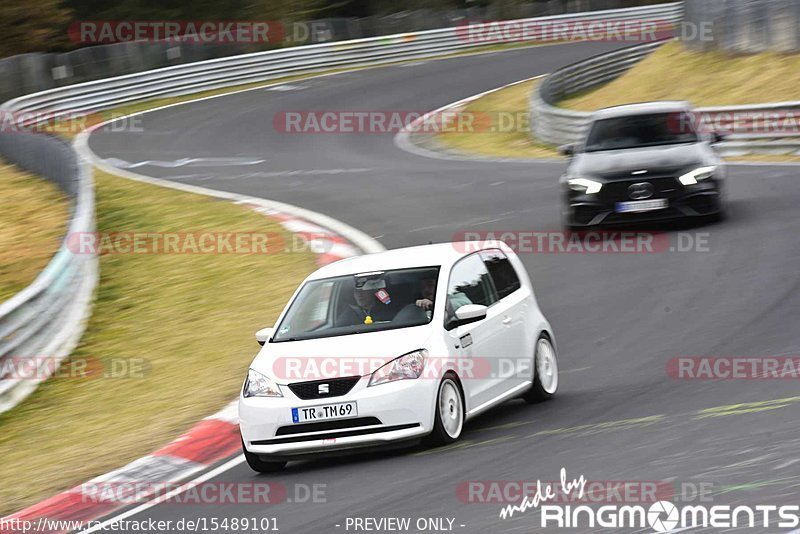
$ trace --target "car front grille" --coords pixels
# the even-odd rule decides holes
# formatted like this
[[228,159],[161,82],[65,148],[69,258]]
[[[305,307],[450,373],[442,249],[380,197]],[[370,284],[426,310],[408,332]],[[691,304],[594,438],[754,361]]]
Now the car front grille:
[[304,400],[321,399],[343,396],[347,394],[361,378],[357,376],[352,377],[338,378],[333,379],[293,383],[288,386],[293,393],[299,398]]
[[612,181],[603,186],[601,193],[607,200],[614,201],[627,201],[631,200],[628,189],[632,184],[647,182],[653,185],[653,194],[651,198],[673,198],[682,194],[683,188],[676,178],[672,177],[652,177],[635,180],[628,179],[619,181]]

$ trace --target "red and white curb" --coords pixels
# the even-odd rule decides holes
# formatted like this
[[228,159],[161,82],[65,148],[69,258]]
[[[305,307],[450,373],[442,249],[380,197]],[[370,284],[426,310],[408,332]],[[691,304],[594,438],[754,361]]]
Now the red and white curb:
[[[153,488],[150,493],[137,489],[136,503],[147,501],[156,489],[165,485],[182,482],[241,451],[236,400],[219,412],[201,421],[187,432],[158,450],[123,467],[95,478],[9,516],[0,518],[0,534],[17,534],[32,532],[58,534],[78,529],[75,522],[96,521],[131,504],[129,493],[97,491],[99,488],[134,482],[138,488]],[[91,152],[88,146],[88,132],[78,136],[75,142],[75,150],[94,165],[114,175],[155,185],[227,200],[254,210],[277,221],[285,229],[304,241],[308,249],[316,254],[317,264],[321,266],[348,257],[385,250],[379,242],[362,232],[328,216],[284,203],[158,179],[115,168]]]
[[[56,533],[69,532],[68,522],[84,522],[98,519],[129,504],[128,495],[120,495],[116,492],[98,492],[98,488],[121,487],[126,483],[136,484],[137,488],[156,488],[160,484],[180,481],[241,450],[235,401],[219,412],[203,420],[177,439],[158,450],[123,467],[100,476],[0,520],[0,532],[20,534],[24,532]],[[147,498],[147,491],[137,494],[136,498]]]
[[[131,504],[130,491],[104,491],[104,488],[123,488],[126,482],[136,486],[135,501],[139,503],[152,497],[156,488],[182,481],[241,451],[236,400],[220,411],[196,424],[193,428],[162,448],[121,468],[97,477],[7,517],[0,518],[0,534],[20,534],[31,531],[54,534],[72,531],[77,522],[95,521]],[[308,249],[314,252],[319,266],[362,254],[362,249],[331,229],[288,212],[278,210],[268,201],[255,198],[242,198],[234,201],[278,221],[281,226],[304,241]]]
[[258,212],[278,221],[284,229],[302,239],[310,251],[315,253],[318,266],[323,266],[347,258],[359,255],[363,253],[343,237],[321,226],[286,213],[276,212],[272,209],[258,205],[251,204],[247,201],[238,202]]

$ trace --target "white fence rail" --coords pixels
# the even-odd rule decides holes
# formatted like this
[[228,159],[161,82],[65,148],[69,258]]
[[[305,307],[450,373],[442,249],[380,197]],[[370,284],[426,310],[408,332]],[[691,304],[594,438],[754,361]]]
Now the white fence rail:
[[[0,305],[0,412],[10,409],[29,394],[56,369],[59,362],[71,353],[83,332],[90,308],[92,295],[97,279],[97,258],[92,254],[73,254],[65,238],[54,257],[31,285]],[[83,232],[93,232],[95,228],[94,191],[89,167],[78,161],[74,152],[68,144],[47,135],[24,133],[3,133],[0,137],[0,154],[12,163],[58,183],[70,197],[72,210],[70,222],[66,230],[67,235]]]
[[[175,66],[49,90],[17,98],[6,103],[2,108],[19,112],[58,113],[66,114],[101,110],[140,100],[178,95],[267,80],[298,74],[304,74],[333,69],[375,65],[451,54],[487,45],[485,41],[470,38],[468,27],[460,27],[291,48],[262,52]],[[680,2],[645,7],[571,14],[517,21],[520,25],[526,23],[566,23],[586,20],[599,21],[630,21],[662,23],[677,20],[680,15]]]

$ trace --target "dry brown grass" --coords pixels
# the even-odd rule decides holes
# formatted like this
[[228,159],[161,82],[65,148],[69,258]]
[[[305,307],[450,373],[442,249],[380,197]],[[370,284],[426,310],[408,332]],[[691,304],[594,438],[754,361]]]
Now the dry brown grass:
[[572,97],[559,104],[577,110],[593,111],[604,107],[655,100],[687,100],[698,106],[717,106],[800,100],[798,85],[800,78],[800,55],[783,55],[775,53],[765,53],[747,56],[729,56],[719,52],[692,52],[685,49],[681,43],[676,41],[662,47],[623,76],[597,89]]
[[67,196],[53,183],[20,170],[14,166],[0,161],[0,302],[5,301],[31,283],[45,267],[59,247],[61,238],[66,232],[70,207]]
[[[513,158],[551,158],[560,157],[554,147],[536,143],[529,133],[528,103],[531,92],[538,84],[538,79],[514,85],[486,95],[469,103],[462,111],[468,116],[475,117],[477,122],[483,117],[492,122],[470,131],[446,132],[436,136],[436,141],[449,148],[459,152],[487,156]],[[515,118],[501,125],[500,114]],[[506,127],[513,123],[513,128]]]
[[[112,254],[100,256],[101,279],[90,325],[73,357],[102,363],[102,369],[109,369],[112,361],[131,363],[143,358],[143,375],[126,378],[56,378],[46,381],[28,400],[0,417],[0,515],[11,512],[122,465],[158,448],[236,397],[250,361],[258,349],[253,334],[259,327],[270,326],[298,283],[316,266],[311,252],[286,252],[275,254]],[[288,244],[291,237],[274,221],[246,208],[226,202],[131,181],[97,172],[98,231],[171,232],[280,232]]]

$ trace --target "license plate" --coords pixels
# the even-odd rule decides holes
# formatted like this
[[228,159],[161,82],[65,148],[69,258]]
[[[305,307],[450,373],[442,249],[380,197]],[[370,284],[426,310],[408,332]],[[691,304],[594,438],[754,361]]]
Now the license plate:
[[357,416],[357,406],[356,402],[346,402],[344,403],[330,404],[297,408],[292,408],[292,419],[293,423],[299,423],[330,420],[347,418]]
[[618,202],[616,205],[616,209],[617,213],[639,213],[660,210],[668,207],[668,199],[654,199],[652,200],[624,202]]

